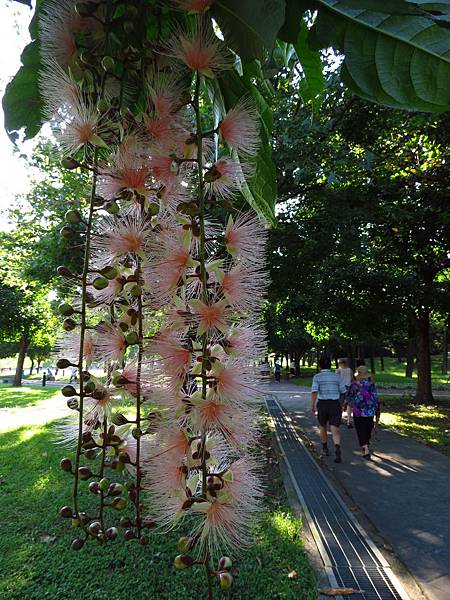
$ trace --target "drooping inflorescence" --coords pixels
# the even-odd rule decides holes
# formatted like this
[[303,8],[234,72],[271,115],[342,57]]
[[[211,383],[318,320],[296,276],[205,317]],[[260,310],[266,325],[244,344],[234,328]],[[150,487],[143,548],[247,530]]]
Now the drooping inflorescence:
[[[152,44],[146,38],[148,31],[141,23],[160,15],[158,2],[148,4],[143,15],[140,2],[53,0],[47,4],[40,23],[44,69],[41,75],[41,89],[66,167],[88,170],[93,175],[90,201],[80,203],[80,210],[68,213],[65,235],[70,241],[70,230],[84,236],[85,260],[76,274],[61,266],[59,272],[69,281],[75,298],[60,305],[68,338],[61,341],[58,367],[78,369],[78,386],[66,385],[62,392],[77,415],[77,445],[75,459],[63,458],[61,467],[73,476],[73,501],[60,512],[80,529],[71,546],[78,550],[91,538],[103,545],[119,537],[114,511],[125,511],[120,521],[125,539],[148,543],[148,527],[170,528],[180,524],[185,530],[174,565],[180,569],[200,564],[206,571],[210,599],[214,576],[225,590],[232,582],[230,553],[249,542],[252,522],[262,493],[252,449],[258,429],[256,362],[264,351],[264,334],[258,323],[258,314],[267,284],[264,260],[265,228],[257,216],[234,208],[244,179],[253,172],[253,160],[258,149],[259,117],[251,98],[241,98],[214,127],[213,106],[204,98],[203,78],[213,78],[233,65],[232,56],[204,14],[213,2],[176,2],[179,25],[169,37],[158,27]],[[82,507],[79,491],[86,480],[94,502]]]

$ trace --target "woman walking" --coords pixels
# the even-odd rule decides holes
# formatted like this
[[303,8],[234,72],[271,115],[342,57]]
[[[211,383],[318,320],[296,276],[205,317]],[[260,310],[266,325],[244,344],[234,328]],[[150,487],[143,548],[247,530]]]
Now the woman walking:
[[353,409],[353,416],[354,424],[363,456],[366,459],[370,459],[370,451],[369,447],[371,436],[374,426],[374,417],[378,425],[380,414],[380,405],[377,392],[374,384],[370,379],[367,366],[363,365],[358,367],[356,374],[355,373],[356,380],[351,383],[348,394],[349,401]]
[[346,416],[347,426],[350,430],[353,426],[351,422],[352,410],[351,404],[348,401],[348,392],[353,379],[353,375],[352,370],[348,365],[347,359],[341,359],[338,361],[339,367],[336,371],[340,378],[346,389],[346,395],[343,408],[346,412]]

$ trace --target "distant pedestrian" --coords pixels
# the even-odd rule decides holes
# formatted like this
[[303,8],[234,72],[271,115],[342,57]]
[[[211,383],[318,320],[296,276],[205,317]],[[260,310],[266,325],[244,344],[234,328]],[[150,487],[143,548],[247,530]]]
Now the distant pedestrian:
[[281,378],[281,364],[278,358],[275,362],[275,380],[279,382],[280,382]]
[[329,456],[327,440],[327,425],[329,422],[335,449],[335,456],[334,461],[339,464],[342,460],[341,453],[341,440],[339,428],[341,423],[342,409],[342,402],[345,396],[346,389],[339,376],[335,373],[331,371],[331,362],[329,358],[324,357],[319,360],[320,372],[314,375],[311,390],[311,414],[315,416],[316,403],[317,401],[317,416],[319,424],[319,433],[322,446],[322,456]]
[[374,418],[378,424],[380,416],[380,405],[377,392],[374,383],[371,381],[367,367],[364,364],[358,367],[356,374],[356,380],[351,384],[348,395],[353,411],[354,423],[363,458],[370,459],[370,444],[371,436],[374,426]]
[[354,428],[351,421],[352,413],[352,409],[350,404],[348,401],[348,391],[352,382],[353,378],[353,373],[351,368],[349,367],[346,359],[339,359],[339,367],[336,371],[340,378],[346,389],[346,395],[343,408],[346,412],[346,416],[347,426],[349,429]]

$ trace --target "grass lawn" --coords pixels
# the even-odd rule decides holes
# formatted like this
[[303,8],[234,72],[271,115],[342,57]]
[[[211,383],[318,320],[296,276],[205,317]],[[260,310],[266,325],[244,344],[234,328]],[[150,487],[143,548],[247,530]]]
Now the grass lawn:
[[[381,385],[385,387],[389,386],[403,388],[409,387],[415,388],[417,380],[417,375],[415,371],[412,378],[405,378],[405,363],[398,363],[396,359],[390,358],[385,358],[385,371],[381,371],[381,365],[379,359],[375,360],[375,375],[374,379],[376,384]],[[450,375],[443,375],[441,372],[441,356],[432,356],[432,376],[433,386],[450,390],[450,386],[449,381]],[[312,378],[316,371],[316,367],[301,367],[301,377],[290,380],[293,383],[304,386],[311,386]],[[366,363],[370,368],[370,361],[366,359]]]
[[[153,600],[188,600],[205,598],[203,574],[189,570],[178,572],[172,566],[176,542],[182,532],[173,532],[168,535],[151,534],[149,546],[143,547],[131,542],[116,541],[103,548],[89,543],[79,553],[69,549],[71,539],[76,536],[67,521],[58,517],[58,510],[62,505],[70,503],[70,478],[59,469],[59,461],[65,450],[54,444],[56,421],[44,425],[14,429],[0,435],[0,521],[3,527],[0,542],[0,598],[11,600],[85,600],[127,600],[132,597]],[[317,584],[302,543],[301,522],[295,518],[287,504],[280,475],[270,442],[267,436],[264,443],[267,463],[265,512],[255,530],[254,545],[234,564],[235,585],[231,591],[220,594],[217,587],[217,597],[254,600],[314,600],[317,596]],[[0,389],[0,400],[5,395],[11,405],[33,405],[36,391],[29,388],[15,392],[17,398],[13,400],[11,387]],[[299,574],[297,578],[287,577],[292,570]],[[41,390],[50,394],[56,390]]]
[[450,456],[450,403],[445,401],[440,402],[437,406],[432,406],[412,405],[410,399],[388,396],[381,396],[382,406],[381,423],[386,426],[402,434],[418,440]]
[[17,388],[12,387],[6,384],[0,384],[0,408],[13,408],[33,406],[39,402],[39,401],[47,399],[59,392],[59,389],[52,388],[48,387],[44,388],[41,386],[29,386]]

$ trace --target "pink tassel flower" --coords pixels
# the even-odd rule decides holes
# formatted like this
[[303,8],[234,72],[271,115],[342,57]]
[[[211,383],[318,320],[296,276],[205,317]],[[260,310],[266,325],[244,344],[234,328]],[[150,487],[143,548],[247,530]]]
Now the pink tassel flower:
[[239,153],[255,156],[260,142],[259,131],[259,117],[253,102],[247,99],[241,99],[234,108],[229,111],[219,126],[219,132],[225,142]]
[[123,359],[127,347],[127,343],[125,337],[121,331],[112,325],[101,325],[97,328],[96,345],[95,343],[96,353],[95,355],[97,360],[119,362]]
[[134,191],[147,197],[148,193],[147,185],[150,174],[149,160],[142,143],[136,136],[129,136],[119,147],[116,153],[111,160],[111,166],[102,170],[98,190],[99,194],[106,199],[110,200],[114,198],[123,190],[129,190]]
[[230,215],[227,224],[224,239],[227,251],[230,254],[235,258],[245,263],[250,263],[264,265],[263,261],[267,236],[267,234],[259,218],[249,213],[243,213],[234,220]]
[[111,264],[116,259],[130,254],[143,256],[146,248],[148,231],[147,230],[147,223],[137,214],[133,212],[124,217],[118,219],[106,218],[102,224],[96,236],[93,240],[92,247],[95,264],[100,267]]
[[211,193],[215,194],[220,198],[228,198],[240,190],[243,175],[242,166],[238,163],[228,158],[222,158],[215,162],[209,170],[205,174],[205,180],[209,185]]
[[206,333],[213,334],[219,332],[223,334],[228,331],[229,327],[229,321],[228,321],[230,314],[227,300],[209,301],[211,302],[206,303],[198,299],[190,299],[189,304],[199,322],[197,331],[197,335],[200,336]]
[[197,71],[206,76],[212,78],[218,73],[224,70],[231,68],[233,64],[233,60],[230,54],[228,54],[223,44],[215,34],[211,26],[205,24],[201,24],[189,32],[180,32],[175,34],[167,44],[164,53],[173,58],[180,60],[193,71]]

